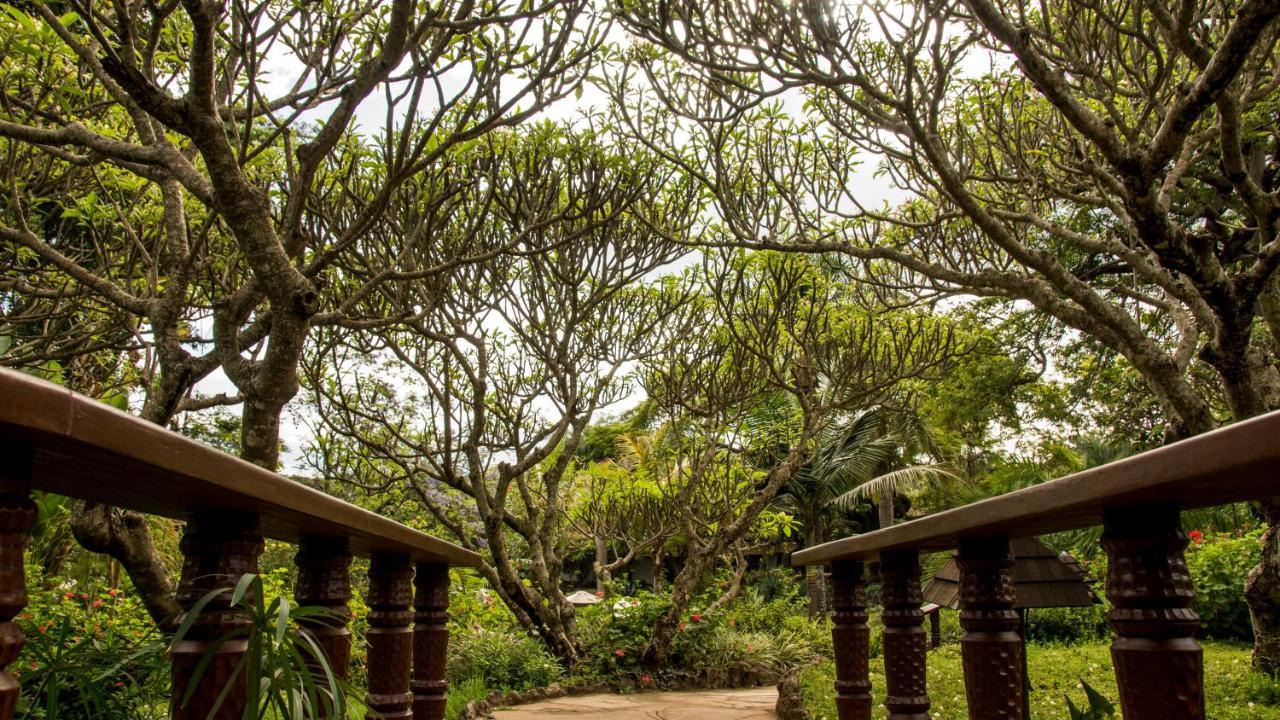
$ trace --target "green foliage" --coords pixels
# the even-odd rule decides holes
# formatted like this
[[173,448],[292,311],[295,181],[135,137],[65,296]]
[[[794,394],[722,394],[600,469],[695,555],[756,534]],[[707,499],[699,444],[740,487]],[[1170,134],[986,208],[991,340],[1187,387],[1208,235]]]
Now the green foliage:
[[1204,636],[1226,639],[1252,640],[1252,632],[1249,614],[1244,595],[1244,585],[1249,572],[1261,559],[1261,529],[1239,536],[1219,534],[1206,535],[1197,530],[1191,530],[1192,541],[1186,553],[1187,564],[1196,592],[1193,607],[1204,622]]
[[1047,643],[1052,642],[1069,644],[1099,641],[1107,637],[1109,632],[1106,619],[1107,607],[1105,603],[1082,607],[1034,609],[1030,611],[1028,625],[1027,637],[1030,641]]
[[[243,639],[248,647],[227,679],[227,688],[240,677],[247,677],[248,699],[244,714],[245,720],[254,720],[275,715],[281,718],[328,717],[346,717],[348,708],[346,683],[336,675],[324,652],[310,635],[298,627],[300,622],[326,623],[343,621],[331,608],[296,606],[284,595],[269,597],[262,576],[247,573],[239,579],[234,589],[221,588],[208,592],[193,605],[174,635],[170,650],[182,642],[211,603],[222,603],[224,598],[229,607],[241,613],[250,622],[217,637],[196,664],[185,692],[177,702],[187,704],[209,666],[226,643]],[[215,717],[225,697],[221,694],[208,716]]]
[[[1108,641],[1069,646],[1029,644],[1028,660],[1031,677],[1031,717],[1041,720],[1068,720],[1071,716],[1063,696],[1079,697],[1085,682],[1105,698],[1118,698]],[[1280,720],[1280,685],[1275,680],[1252,671],[1248,645],[1207,640],[1204,645],[1207,720]],[[933,720],[968,720],[959,645],[946,645],[928,655],[927,685],[932,703],[930,713]],[[802,693],[812,720],[836,720],[833,685],[834,665],[828,660],[804,669],[800,675]],[[874,720],[885,720],[885,711],[881,703],[885,687],[882,659],[873,656],[871,667]]]
[[517,633],[481,629],[468,632],[451,634],[446,673],[451,685],[479,680],[489,689],[520,690],[545,686],[560,680],[564,670],[538,639]]
[[[32,593],[30,603],[18,619],[26,639],[20,658],[10,669],[20,678],[22,692],[16,717],[49,720],[96,720],[102,718],[160,719],[168,691],[168,665],[164,655],[164,643],[157,635],[141,602],[129,591],[77,587],[74,581],[66,580],[48,590]],[[41,587],[43,579],[39,566],[27,566],[30,587]]]
[[1086,695],[1088,706],[1083,709],[1078,708],[1069,696],[1064,696],[1066,701],[1071,720],[1108,720],[1114,717],[1116,709],[1114,704],[1103,696],[1085,681],[1081,679],[1080,683]]
[[455,683],[451,682],[448,691],[446,702],[446,708],[444,717],[448,720],[459,717],[462,712],[469,703],[480,700],[486,697],[490,691],[481,677],[474,677]]

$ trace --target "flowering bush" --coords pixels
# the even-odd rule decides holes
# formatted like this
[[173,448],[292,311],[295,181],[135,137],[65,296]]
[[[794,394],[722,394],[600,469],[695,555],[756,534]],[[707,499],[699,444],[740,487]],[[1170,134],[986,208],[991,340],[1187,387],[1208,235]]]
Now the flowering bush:
[[1205,636],[1226,639],[1253,640],[1249,614],[1244,595],[1244,586],[1249,572],[1260,561],[1261,551],[1260,542],[1262,530],[1257,530],[1241,535],[1219,534],[1205,534],[1193,529],[1189,534],[1191,541],[1186,552],[1187,563],[1196,592],[1193,607],[1203,620]]
[[50,720],[96,720],[102,718],[164,718],[169,682],[163,640],[155,631],[142,603],[131,591],[82,586],[70,579],[50,590],[37,590],[43,584],[38,565],[27,567],[28,587],[33,588],[28,606],[17,618],[27,640],[19,658],[10,668],[21,682],[22,692],[17,717]]

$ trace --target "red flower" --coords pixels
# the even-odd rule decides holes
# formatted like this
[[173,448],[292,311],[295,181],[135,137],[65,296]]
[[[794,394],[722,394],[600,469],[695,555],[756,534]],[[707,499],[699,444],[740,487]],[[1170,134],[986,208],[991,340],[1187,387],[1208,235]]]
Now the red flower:
[[47,626],[43,625],[38,627],[38,632],[41,634],[45,634],[47,630]]
[[606,595],[604,591],[595,591],[594,596],[598,598],[602,598]]
[[699,614],[692,614],[689,619],[693,622],[699,622],[702,620],[702,616]]
[[103,599],[95,599],[92,603],[92,607],[96,609],[103,607],[104,603]]
[[1189,534],[1190,539],[1196,544],[1202,544],[1204,536],[1202,532],[1197,529],[1193,529]]
[[649,674],[642,674],[640,677],[642,684],[648,684],[652,681]]
[[69,599],[73,599],[76,597],[76,593],[72,592],[69,592],[65,593],[65,598]]
[[625,651],[622,649],[615,649],[614,654],[619,658],[621,658],[625,656]]
[[679,623],[678,629],[682,631],[686,629],[687,627],[686,623],[680,622],[682,623]]

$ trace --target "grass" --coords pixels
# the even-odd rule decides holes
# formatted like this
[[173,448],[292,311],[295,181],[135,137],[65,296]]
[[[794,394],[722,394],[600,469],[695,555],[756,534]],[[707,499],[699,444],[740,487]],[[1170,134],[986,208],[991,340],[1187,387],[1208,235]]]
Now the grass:
[[[1119,699],[1112,671],[1108,643],[1098,642],[1072,645],[1030,645],[1028,657],[1032,684],[1032,716],[1038,720],[1068,718],[1064,693],[1079,705],[1084,704],[1084,693],[1079,683],[1081,678],[1114,702]],[[1204,641],[1207,720],[1280,720],[1280,682],[1250,671],[1250,648],[1243,644]],[[959,645],[951,644],[930,652],[927,679],[932,705],[930,712],[934,720],[968,720]],[[836,720],[832,685],[834,669],[829,661],[809,668],[801,677],[806,704],[814,720]],[[872,658],[871,678],[876,705],[873,717],[882,720],[887,715],[881,703],[885,686],[882,658]]]

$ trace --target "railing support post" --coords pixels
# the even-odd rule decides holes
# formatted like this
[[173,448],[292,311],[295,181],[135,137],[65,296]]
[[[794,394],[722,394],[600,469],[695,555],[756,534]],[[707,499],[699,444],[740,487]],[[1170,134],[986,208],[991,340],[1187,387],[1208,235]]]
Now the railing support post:
[[871,686],[869,676],[869,637],[865,567],[862,561],[837,561],[832,564],[832,629],[836,669],[836,704],[839,720],[870,720],[872,705]]
[[413,567],[407,554],[377,553],[372,556],[369,573],[368,615],[367,652],[368,676],[368,720],[390,720],[394,718],[412,718],[412,695],[410,689],[410,673],[412,657],[413,619]]
[[926,675],[927,638],[923,628],[922,593],[918,552],[914,550],[883,551],[880,556],[883,614],[883,646],[887,692],[885,703],[889,720],[929,720],[930,701],[927,694]]
[[16,659],[25,641],[21,628],[14,619],[27,604],[24,564],[24,554],[29,532],[37,518],[36,508],[29,496],[31,483],[32,455],[29,449],[0,446],[0,501],[0,720],[12,720],[20,693],[18,679],[7,669]]
[[1011,571],[1013,560],[1006,537],[962,538],[957,556],[960,578],[959,595],[961,624],[965,631],[961,641],[963,666],[969,717],[975,720],[1024,720],[1024,684],[1023,643],[1019,633],[1020,623]]
[[435,563],[422,563],[417,566],[415,578],[415,619],[413,647],[413,720],[442,720],[445,712],[447,683],[444,678],[448,638],[447,628],[449,597],[449,578],[447,565]]
[[334,674],[343,679],[348,677],[352,641],[349,628],[350,614],[348,602],[352,596],[350,581],[350,566],[352,559],[348,539],[340,537],[306,537],[301,540],[295,561],[298,573],[294,591],[295,600],[301,605],[327,608],[332,612],[332,616],[305,620],[300,623],[319,646]]
[[1112,645],[1112,656],[1125,720],[1202,720],[1205,716],[1202,650],[1193,637],[1199,626],[1199,616],[1189,607],[1195,595],[1183,553],[1189,538],[1181,529],[1178,507],[1172,504],[1106,510],[1102,543],[1109,556],[1106,594],[1113,607],[1107,618],[1117,636]]
[[[192,512],[179,545],[184,557],[182,572],[176,596],[181,607],[189,609],[208,593],[220,589],[228,590],[205,606],[183,640],[175,644],[172,651],[172,719],[177,720],[206,720],[225,690],[226,695],[213,718],[217,720],[239,720],[244,714],[250,678],[242,668],[237,675],[235,670],[247,648],[247,639],[242,636],[218,643],[223,636],[247,625],[249,621],[231,606],[231,590],[245,574],[256,573],[264,543],[258,529],[258,516],[253,513],[211,512]],[[196,670],[209,651],[214,654],[197,679]],[[191,682],[197,683],[184,704],[183,699]]]

